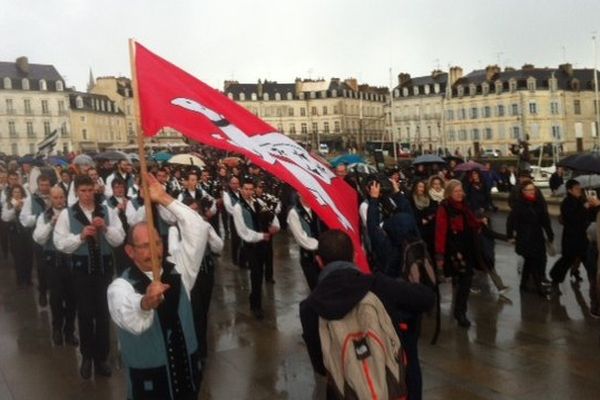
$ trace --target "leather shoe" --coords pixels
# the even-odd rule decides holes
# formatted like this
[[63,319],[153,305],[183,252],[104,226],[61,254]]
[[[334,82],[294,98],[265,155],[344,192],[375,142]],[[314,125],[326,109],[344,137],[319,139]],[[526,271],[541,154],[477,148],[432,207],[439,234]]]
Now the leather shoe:
[[95,375],[99,375],[105,377],[111,377],[112,373],[111,367],[110,367],[109,363],[105,361],[100,361],[102,362],[95,362],[94,365],[94,369]]
[[91,378],[92,372],[92,359],[90,358],[84,357],[82,360],[80,370],[80,374],[83,379],[87,380]]
[[471,323],[469,319],[464,314],[462,315],[456,316],[456,318],[458,325],[464,328],[469,328],[471,325]]
[[73,346],[75,347],[79,345],[79,341],[77,337],[74,333],[69,333],[65,334],[65,343],[68,345]]
[[53,330],[52,339],[55,346],[62,346],[63,344],[63,335],[61,331],[62,330],[56,329]]

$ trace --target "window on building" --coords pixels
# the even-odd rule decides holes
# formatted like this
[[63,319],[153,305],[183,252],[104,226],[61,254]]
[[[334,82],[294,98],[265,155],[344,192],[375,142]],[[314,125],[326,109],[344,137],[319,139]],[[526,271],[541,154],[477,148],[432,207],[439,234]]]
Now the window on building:
[[477,119],[478,117],[478,109],[476,107],[472,107],[471,110],[470,115],[471,119]]
[[12,82],[10,78],[9,77],[5,77],[3,80],[3,85],[4,89],[12,89]]
[[414,86],[413,89],[413,94],[416,96],[420,95],[419,94],[419,88],[418,86]]
[[408,97],[409,93],[408,87],[407,89],[406,87],[402,89],[402,93],[403,97]]
[[61,137],[66,137],[68,132],[67,131],[67,127],[65,123],[63,123],[60,128],[60,131]]
[[580,115],[581,113],[581,101],[579,100],[574,100],[574,114],[576,115]]
[[466,119],[466,109],[462,108],[461,107],[459,115],[459,119],[462,120]]
[[486,128],[484,132],[484,139],[487,140],[492,140],[493,138],[493,132],[491,128]]
[[506,132],[505,132],[506,130],[504,125],[500,125],[499,127],[498,125],[498,139],[500,140],[504,140],[505,138]]
[[287,100],[292,100],[293,98],[293,94],[291,92],[287,92],[286,97]]
[[45,114],[49,114],[49,111],[48,100],[43,100],[41,101],[42,109],[42,113]]
[[280,101],[281,99],[281,94],[278,92],[276,92],[275,95],[275,99],[276,101]]
[[310,99],[316,99],[316,92],[312,91],[309,95]]
[[302,116],[306,116],[306,108],[302,107],[300,109],[300,115]]
[[430,86],[426,84],[425,86],[424,84],[424,93],[425,95],[429,95],[430,93]]
[[27,99],[25,100],[24,101],[24,109],[26,114],[32,114],[31,101]]
[[491,108],[489,106],[485,106],[483,109],[483,117],[486,118],[490,118],[491,116]]
[[334,121],[334,131],[335,133],[339,133],[340,131],[340,122],[338,121]]
[[251,95],[251,99],[252,101],[256,101],[257,99],[257,95],[256,93],[252,93]]
[[58,91],[62,91],[64,90],[64,86],[62,81],[56,81],[56,90]]
[[447,109],[447,119],[448,121],[452,121],[454,118],[454,110],[449,109],[448,111]]
[[290,134],[295,135],[296,133],[296,131],[295,124],[290,124],[289,131]]
[[486,82],[485,82],[481,84],[482,92],[485,95],[489,94],[489,84]]
[[288,116],[293,117],[294,115],[294,108],[292,107],[288,107]]
[[50,121],[45,121],[43,122],[44,128],[44,135],[46,136],[50,135],[51,131]]
[[459,131],[459,139],[460,141],[464,141],[467,140],[467,134],[466,130],[462,129],[460,130]]
[[479,141],[480,139],[480,134],[479,129],[475,128],[476,129],[472,129],[471,134],[471,139],[474,141]]
[[498,105],[497,107],[498,115],[499,117],[503,117],[505,114],[505,109],[504,105]]
[[58,103],[58,108],[59,114],[61,114],[65,113],[65,104],[63,100],[59,100]]
[[31,121],[27,121],[26,124],[26,128],[27,136],[30,137],[35,137],[35,135],[33,127],[33,122]]
[[529,78],[527,81],[527,86],[529,91],[535,91],[536,89],[536,80],[533,78]]
[[81,109],[84,107],[83,100],[81,96],[77,96],[75,100],[76,106],[76,108]]
[[245,93],[241,92],[240,94],[239,92],[239,100],[241,101],[245,101],[246,99]]
[[556,125],[553,125],[552,128],[552,135],[553,139],[560,140],[561,140],[561,133],[560,126]]
[[263,100],[265,101],[269,101],[269,94],[267,93],[263,93]]
[[338,114],[339,112],[339,107],[336,105],[334,105],[333,108],[333,114]]
[[449,142],[452,142],[456,140],[456,136],[455,131],[451,129],[450,131],[449,129],[448,135],[447,137]]
[[17,135],[15,121],[10,121],[8,122],[9,136],[12,137],[16,137]]
[[519,109],[518,104],[515,103],[511,105],[511,114],[514,116],[518,116],[519,114]]
[[520,139],[520,127],[518,126],[514,126],[512,129],[512,138],[515,139]]
[[7,114],[13,114],[14,112],[14,110],[13,99],[6,99],[5,104],[6,102],[6,110]]
[[330,133],[329,126],[329,122],[324,122],[323,129],[324,133],[326,134]]
[[323,115],[328,115],[328,108],[327,106],[323,106]]
[[314,133],[318,133],[318,124],[317,122],[313,122],[312,125],[312,132]]
[[313,107],[315,106],[311,107],[311,115],[317,115],[317,107]]
[[515,92],[517,89],[517,81],[515,79],[511,79],[509,82],[509,88],[510,92]]
[[551,91],[554,92],[556,91],[558,86],[557,83],[557,79],[553,77],[549,80],[549,86]]
[[529,113],[532,114],[537,114],[537,103],[532,102],[530,103],[529,104]]
[[469,86],[469,92],[470,96],[475,96],[477,91],[476,87],[477,86],[473,84]]
[[551,102],[550,105],[551,110],[551,114],[555,115],[559,114],[559,106],[558,102]]
[[29,80],[27,78],[23,78],[21,82],[23,91],[24,90],[28,90],[30,89]]
[[284,108],[282,107],[277,107],[276,109],[277,115],[278,117],[282,117],[284,113]]
[[88,139],[87,129],[83,128],[85,129],[82,129],[82,139],[85,141],[89,140]]
[[11,146],[11,151],[13,155],[19,155],[18,146],[18,144],[16,143],[12,143]]
[[464,94],[464,87],[461,85],[459,85],[457,89],[457,93],[459,97],[462,97]]
[[42,80],[39,80],[39,87],[40,91],[47,91],[47,84],[45,80],[44,79],[40,79]]
[[301,123],[301,133],[303,134],[307,134],[308,132],[307,128],[307,124],[305,123]]
[[501,81],[496,81],[495,84],[495,93],[497,94],[501,94],[502,92],[503,86]]

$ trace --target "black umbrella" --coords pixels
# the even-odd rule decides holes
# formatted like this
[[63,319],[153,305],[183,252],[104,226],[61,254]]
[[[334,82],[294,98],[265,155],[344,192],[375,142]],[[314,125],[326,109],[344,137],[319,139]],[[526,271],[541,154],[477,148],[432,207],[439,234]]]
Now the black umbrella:
[[442,164],[446,164],[446,161],[440,157],[436,155],[430,154],[427,154],[416,157],[413,162],[412,165],[423,165]]
[[450,155],[451,156],[447,156],[443,158],[449,163],[450,161],[454,161],[458,164],[464,163],[465,162],[463,158],[458,156]]
[[586,153],[572,155],[565,158],[558,163],[557,166],[573,170],[582,172],[600,174],[600,152],[590,152]]

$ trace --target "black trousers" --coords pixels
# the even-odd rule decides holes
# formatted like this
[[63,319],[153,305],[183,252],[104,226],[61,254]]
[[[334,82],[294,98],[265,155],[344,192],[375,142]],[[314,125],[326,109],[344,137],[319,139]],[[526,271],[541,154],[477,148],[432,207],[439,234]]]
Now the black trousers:
[[562,283],[565,278],[567,273],[575,263],[579,264],[579,262],[584,261],[578,255],[566,252],[561,255],[552,268],[550,272],[550,276],[553,283]]
[[471,285],[472,287],[473,269],[468,267],[467,270],[462,272],[458,272],[453,278],[453,284],[455,293],[454,306],[454,316],[458,317],[466,314],[468,306],[468,300],[470,293]]
[[80,270],[73,270],[73,283],[74,281],[78,318],[78,324],[81,344],[80,348],[82,356],[87,358],[91,358],[99,362],[106,361],[108,357],[110,344],[109,339],[109,315],[107,297],[107,289],[112,279],[112,268],[102,274],[90,274],[86,271]]
[[257,243],[244,243],[241,249],[242,257],[245,259],[250,270],[251,288],[251,292],[249,298],[251,310],[258,310],[262,309],[262,287],[264,276],[264,269],[266,250],[264,241]]
[[16,272],[17,284],[18,286],[31,285],[32,275],[32,264],[33,260],[32,247],[32,237],[31,230],[22,228],[17,225],[17,222],[9,222],[10,246]]
[[240,252],[241,240],[236,230],[234,225],[233,218],[229,215],[229,223],[231,234],[231,259],[233,264],[236,265],[243,266],[240,260],[240,256],[241,258]]
[[534,257],[530,256],[524,257],[524,262],[521,277],[520,287],[523,289],[526,289],[530,278],[533,280],[534,288],[539,291],[542,287],[542,280],[544,276],[547,261],[547,257],[545,253],[544,253]]
[[44,261],[48,272],[50,297],[49,301],[52,317],[52,325],[53,329],[68,334],[74,333],[74,327],[76,312],[75,290],[71,268],[65,256],[59,255],[55,252],[44,252]]
[[310,290],[312,292],[316,286],[318,282],[318,278],[320,273],[320,269],[314,258],[315,257],[310,258],[306,257],[301,257],[301,267]]
[[8,258],[10,250],[9,249],[9,237],[8,224],[4,221],[0,220],[0,249],[2,250],[3,258],[4,259],[6,260]]
[[37,272],[38,286],[38,291],[40,295],[46,295],[48,291],[48,266],[45,260],[43,247],[34,242],[32,244],[33,252],[35,260]]
[[198,275],[190,296],[194,318],[195,329],[198,343],[198,354],[200,359],[206,359],[208,345],[207,341],[208,319],[208,315],[214,284],[214,268],[211,271],[201,272]]
[[229,234],[230,230],[229,220],[229,216],[225,210],[223,209],[218,209],[217,214],[218,219],[223,222],[222,223],[224,228],[224,233],[226,238]]
[[264,247],[266,252],[264,259],[264,273],[266,281],[273,281],[273,242],[274,241],[270,240],[265,243]]
[[589,284],[590,308],[592,310],[599,310],[600,305],[598,287],[597,267],[598,257],[598,250],[595,244],[588,246],[587,258],[584,264],[587,273]]

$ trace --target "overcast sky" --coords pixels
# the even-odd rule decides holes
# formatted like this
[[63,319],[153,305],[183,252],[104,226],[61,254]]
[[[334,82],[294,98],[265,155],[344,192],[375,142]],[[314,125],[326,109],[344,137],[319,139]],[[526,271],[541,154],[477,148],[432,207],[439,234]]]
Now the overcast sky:
[[600,29],[600,0],[507,0],[503,1],[467,0],[305,0],[160,0],[0,0],[0,61],[11,61],[24,54],[33,63],[54,64],[70,85],[85,91],[90,66],[95,76],[130,75],[127,38],[134,37],[151,50],[212,85],[221,88],[224,80],[232,78],[241,82],[255,82],[258,78],[289,82],[296,77],[353,77],[373,85],[390,85],[390,66],[394,76],[406,71],[413,76],[428,74],[437,66],[446,69],[449,64],[462,66],[466,72],[495,63],[517,67],[530,62],[538,66],[555,66],[567,60],[577,67],[594,67],[592,32]]

